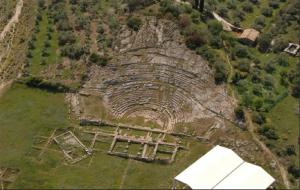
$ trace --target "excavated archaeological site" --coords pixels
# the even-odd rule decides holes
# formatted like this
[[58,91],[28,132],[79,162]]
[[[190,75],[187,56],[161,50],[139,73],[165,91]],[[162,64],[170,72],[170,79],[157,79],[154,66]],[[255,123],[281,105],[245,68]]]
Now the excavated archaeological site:
[[118,34],[113,46],[114,52],[109,64],[105,67],[92,66],[89,77],[80,93],[77,100],[73,100],[73,105],[76,104],[80,107],[77,111],[81,118],[88,119],[107,119],[89,113],[89,109],[85,101],[86,97],[97,96],[100,103],[109,115],[116,119],[141,117],[148,121],[155,123],[163,130],[171,131],[177,123],[192,123],[196,121],[209,120],[216,124],[222,123],[224,119],[233,120],[234,101],[227,93],[224,85],[216,85],[214,79],[212,70],[201,56],[197,55],[186,47],[182,38],[176,25],[168,21],[151,18],[146,18],[145,22],[138,32],[133,31],[124,26]]

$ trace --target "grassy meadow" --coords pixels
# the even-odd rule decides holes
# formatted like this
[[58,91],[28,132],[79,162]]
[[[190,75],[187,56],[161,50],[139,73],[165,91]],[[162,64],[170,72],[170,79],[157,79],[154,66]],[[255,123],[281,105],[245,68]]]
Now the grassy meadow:
[[76,123],[68,119],[68,115],[67,106],[64,101],[64,94],[56,94],[41,90],[28,88],[20,84],[14,84],[10,90],[0,99],[0,155],[0,166],[16,168],[20,168],[20,173],[17,179],[9,188],[113,188],[137,188],[141,187],[148,188],[170,188],[172,185],[172,178],[194,161],[196,160],[210,148],[206,145],[191,141],[190,144],[190,151],[181,151],[173,164],[167,165],[162,165],[154,163],[147,163],[110,156],[103,152],[96,153],[93,157],[88,158],[74,165],[66,165],[64,161],[61,153],[46,151],[40,161],[34,156],[32,147],[35,137],[40,134],[46,134],[50,135],[54,128],[65,128],[74,126]]

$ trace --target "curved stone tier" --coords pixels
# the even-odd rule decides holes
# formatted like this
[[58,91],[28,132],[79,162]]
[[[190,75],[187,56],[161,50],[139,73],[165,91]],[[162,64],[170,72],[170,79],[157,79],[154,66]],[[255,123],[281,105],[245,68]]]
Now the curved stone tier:
[[164,128],[171,130],[174,125],[179,122],[191,122],[197,118],[206,118],[223,117],[231,120],[233,114],[234,102],[228,95],[223,85],[216,86],[214,82],[213,71],[209,68],[207,63],[198,55],[186,48],[182,41],[177,29],[172,23],[165,21],[158,21],[154,19],[148,19],[137,34],[124,28],[120,32],[119,39],[115,43],[115,47],[116,55],[109,65],[105,67],[100,67],[94,66],[91,71],[91,78],[84,86],[85,89],[97,89],[104,98],[105,103],[115,117],[120,118],[124,117],[141,116],[155,120]]

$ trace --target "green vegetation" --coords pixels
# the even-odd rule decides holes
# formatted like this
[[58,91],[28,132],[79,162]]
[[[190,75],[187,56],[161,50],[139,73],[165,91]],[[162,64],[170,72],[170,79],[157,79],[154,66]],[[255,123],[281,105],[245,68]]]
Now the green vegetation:
[[36,33],[33,37],[31,41],[29,41],[29,49],[28,56],[29,60],[28,61],[30,65],[29,69],[29,73],[35,75],[40,74],[38,73],[48,65],[53,64],[59,63],[60,59],[58,52],[58,35],[56,31],[54,30],[52,22],[49,18],[48,14],[46,10],[40,10],[36,18],[36,27],[35,29]]
[[[289,42],[297,42],[300,27],[298,22],[300,5],[299,1],[293,0],[213,0],[205,1],[206,10],[216,12],[234,25],[246,28],[255,28],[261,32],[256,44],[250,47],[239,41],[233,33],[223,31],[221,24],[214,19],[210,13],[201,13],[186,4],[177,4],[172,0],[126,0],[128,11],[123,8],[118,0],[97,1],[91,0],[47,1],[39,0],[33,36],[28,44],[26,78],[22,78],[24,84],[15,84],[0,100],[0,155],[0,166],[18,167],[22,172],[11,188],[118,188],[171,188],[172,178],[207,150],[208,146],[191,140],[189,152],[180,152],[173,165],[150,164],[108,156],[105,152],[96,153],[92,160],[88,159],[74,166],[64,165],[62,154],[46,152],[40,161],[34,156],[32,147],[36,135],[46,135],[56,128],[64,128],[76,126],[78,122],[68,119],[68,112],[63,93],[77,89],[86,78],[87,67],[94,64],[101,66],[109,64],[115,36],[123,25],[137,32],[143,24],[143,14],[171,20],[178,24],[186,46],[207,60],[209,65],[215,72],[215,81],[216,85],[227,84],[234,93],[239,105],[235,110],[236,119],[245,122],[244,109],[251,109],[252,119],[257,125],[257,132],[269,148],[278,155],[287,168],[292,182],[296,185],[296,180],[300,175],[298,159],[299,155],[299,109],[300,85],[299,60],[282,52]],[[4,17],[6,21],[13,14],[9,11],[16,1],[4,1]],[[89,99],[93,112],[106,114],[103,107]],[[140,122],[145,122],[140,118],[135,119]],[[0,22],[0,30],[4,23]],[[123,14],[127,11],[131,14]]]
[[[197,142],[191,141],[189,152],[183,151],[179,153],[175,163],[170,165],[153,164],[119,158],[107,155],[105,151],[96,153],[90,166],[88,168],[89,159],[83,161],[73,166],[64,165],[62,154],[50,151],[46,151],[40,160],[33,156],[32,151],[32,146],[36,135],[49,135],[53,129],[71,127],[75,124],[67,119],[68,115],[67,106],[64,101],[64,95],[30,88],[16,83],[0,100],[0,118],[1,122],[0,129],[0,151],[1,155],[6,155],[0,157],[0,165],[19,168],[21,172],[18,178],[9,188],[106,188],[119,188],[124,175],[126,175],[123,188],[170,188],[172,185],[172,178],[207,151],[208,146]],[[129,163],[128,170],[126,173],[126,168]]]
[[127,26],[133,30],[136,31],[138,31],[142,23],[142,20],[140,18],[136,17],[129,17],[127,21]]
[[16,5],[18,1],[16,0],[3,0],[1,1],[0,12],[0,31],[2,31],[3,27],[7,24],[8,20],[13,16]]
[[[272,127],[274,136],[271,138],[267,135],[266,144],[271,148],[287,163],[289,172],[294,178],[298,178],[300,173],[299,166],[299,145],[298,143],[300,131],[299,130],[299,100],[296,99],[290,96],[288,96],[275,106],[266,116],[268,121],[267,125]],[[275,140],[273,137],[276,137]]]
[[105,56],[101,56],[95,53],[92,53],[89,58],[89,61],[92,63],[96,64],[100,66],[105,66],[107,63],[108,62],[108,58]]

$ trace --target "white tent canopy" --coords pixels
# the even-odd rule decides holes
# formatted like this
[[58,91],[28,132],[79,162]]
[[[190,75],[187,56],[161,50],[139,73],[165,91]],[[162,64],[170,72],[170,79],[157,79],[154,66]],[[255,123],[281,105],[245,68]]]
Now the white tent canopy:
[[276,180],[260,167],[246,162],[239,157],[236,153],[229,149],[218,145],[211,150],[199,159],[178,175],[174,179],[187,185],[193,189],[265,189],[269,187],[269,186]]

